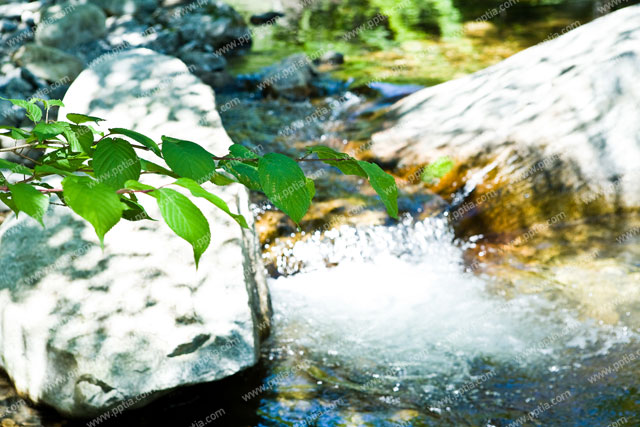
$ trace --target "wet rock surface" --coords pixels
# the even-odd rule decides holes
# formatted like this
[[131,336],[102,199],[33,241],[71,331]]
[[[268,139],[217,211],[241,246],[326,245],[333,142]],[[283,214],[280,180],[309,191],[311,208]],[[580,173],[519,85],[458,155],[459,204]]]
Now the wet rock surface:
[[632,6],[585,25],[558,38],[521,52],[497,65],[463,78],[425,89],[397,103],[387,117],[389,128],[373,136],[372,152],[383,161],[395,162],[400,166],[425,165],[447,154],[459,165],[436,189],[444,195],[459,194],[454,220],[462,222],[460,229],[467,234],[516,231],[546,222],[556,214],[565,213],[568,220],[636,210],[640,207],[640,190],[637,184],[640,160],[639,122],[632,118],[639,114],[637,100],[640,96],[636,82],[640,61],[640,6]]

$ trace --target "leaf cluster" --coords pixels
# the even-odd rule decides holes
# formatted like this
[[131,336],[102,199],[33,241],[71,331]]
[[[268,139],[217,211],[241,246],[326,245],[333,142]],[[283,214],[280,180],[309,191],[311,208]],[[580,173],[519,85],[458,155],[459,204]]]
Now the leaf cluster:
[[[252,190],[263,192],[272,203],[299,224],[311,205],[315,192],[314,181],[306,177],[299,163],[305,161],[319,161],[335,167],[345,174],[367,178],[380,197],[390,215],[397,219],[397,189],[394,178],[387,174],[376,164],[358,160],[325,146],[310,147],[302,158],[294,159],[279,153],[269,153],[261,156],[241,145],[233,144],[226,155],[218,157],[195,142],[164,136],[159,143],[139,132],[122,128],[111,128],[106,132],[95,129],[103,119],[83,114],[66,114],[66,121],[48,121],[50,108],[64,106],[61,101],[33,98],[28,101],[17,99],[6,100],[27,110],[27,116],[33,123],[31,130],[6,126],[0,127],[0,135],[16,140],[16,146],[2,151],[13,151],[23,156],[20,151],[26,148],[47,150],[32,168],[0,158],[0,169],[19,175],[23,179],[11,182],[0,172],[0,199],[17,214],[24,212],[42,224],[52,196],[57,196],[61,203],[92,224],[102,245],[106,234],[122,219],[130,221],[152,220],[139,200],[145,196],[157,203],[162,218],[173,231],[192,246],[196,265],[211,241],[211,229],[206,217],[191,199],[203,198],[228,215],[241,227],[248,228],[247,219],[231,210],[225,201],[205,187],[208,182],[218,186],[241,184]],[[170,184],[156,187],[144,183],[142,177],[148,173],[174,178]],[[62,188],[53,188],[45,181],[52,176],[62,177]],[[154,163],[137,156],[140,150],[152,153],[158,158]]]

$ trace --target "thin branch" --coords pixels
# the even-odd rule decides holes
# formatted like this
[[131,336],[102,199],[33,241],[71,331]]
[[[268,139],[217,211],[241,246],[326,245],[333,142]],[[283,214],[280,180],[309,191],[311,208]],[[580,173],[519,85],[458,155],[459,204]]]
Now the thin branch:
[[31,144],[26,144],[18,146],[14,146],[14,147],[0,149],[0,152],[8,152],[30,147],[38,145],[40,143],[29,143]]
[[38,165],[42,165],[42,163],[34,159],[19,152],[17,152],[13,153]]

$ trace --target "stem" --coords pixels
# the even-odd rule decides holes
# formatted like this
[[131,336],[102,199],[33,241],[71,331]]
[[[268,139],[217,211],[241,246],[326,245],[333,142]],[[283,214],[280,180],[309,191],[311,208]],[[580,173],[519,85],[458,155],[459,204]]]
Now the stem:
[[18,146],[14,146],[14,147],[0,149],[0,152],[8,152],[18,150],[24,148],[32,147],[33,146],[38,145],[38,143],[29,143],[31,144],[26,144]]
[[13,153],[38,165],[42,165],[42,163],[36,160],[21,153],[17,152]]

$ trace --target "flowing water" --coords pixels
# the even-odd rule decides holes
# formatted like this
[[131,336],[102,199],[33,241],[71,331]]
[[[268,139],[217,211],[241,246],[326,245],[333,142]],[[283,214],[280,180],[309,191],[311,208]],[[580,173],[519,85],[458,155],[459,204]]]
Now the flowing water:
[[[640,316],[640,240],[637,233],[616,244],[620,232],[605,225],[575,225],[557,235],[540,236],[526,243],[524,253],[509,252],[480,235],[458,239],[446,216],[446,203],[420,185],[403,187],[400,199],[401,221],[390,221],[368,186],[356,177],[339,177],[328,167],[305,165],[316,178],[316,205],[298,231],[258,195],[253,195],[275,313],[273,333],[265,344],[259,366],[214,385],[199,386],[190,391],[173,393],[147,410],[129,412],[113,426],[187,425],[224,406],[228,413],[214,425],[237,426],[518,426],[542,425],[575,426],[640,425]],[[220,93],[217,104],[231,107],[221,115],[233,141],[268,151],[298,152],[308,145],[320,143],[366,157],[366,141],[376,125],[373,119],[385,103],[351,92],[339,91],[325,98],[296,103],[264,99],[251,93]],[[374,53],[363,47],[351,52],[353,60],[337,73],[364,82],[385,75],[391,81],[431,84],[489,65],[539,40],[521,39],[522,29],[505,36],[501,33],[460,42],[439,41],[428,57],[416,61],[410,44]],[[5,408],[17,405],[11,416],[21,425],[87,425],[62,419],[47,411],[34,411],[20,401],[0,377],[0,400]],[[256,42],[256,52],[231,65],[241,72],[252,71],[277,57],[273,49],[288,53],[296,52],[291,42],[278,46],[276,36]],[[315,47],[307,27],[308,39],[297,46],[309,51]],[[300,128],[290,125],[311,116],[316,118]],[[400,73],[389,73],[397,63],[405,64]],[[560,27],[571,21],[564,17],[552,26]]]
[[[640,369],[639,317],[640,245],[637,232],[622,244],[614,243],[619,231],[608,225],[571,225],[565,230],[531,239],[526,243],[527,255],[506,251],[482,236],[457,239],[442,205],[426,214],[426,188],[402,188],[415,203],[401,203],[402,219],[398,223],[379,219],[369,226],[357,214],[348,226],[330,220],[333,211],[327,210],[324,224],[307,220],[300,233],[291,228],[265,234],[264,257],[272,277],[269,281],[275,311],[273,332],[263,353],[264,376],[257,385],[245,389],[243,399],[259,401],[253,425],[264,426],[492,426],[551,425],[574,426],[640,425],[640,394],[636,385]],[[316,142],[344,149],[368,127],[356,113],[369,100],[348,92],[278,113],[272,101],[245,99],[243,111],[267,109],[273,116],[293,122],[313,110],[346,97],[352,101],[296,133],[271,141],[270,150],[299,149]],[[350,192],[366,190],[366,185],[356,180],[338,188],[331,168],[319,175],[317,165],[306,171],[318,176],[317,187],[331,189],[317,194],[320,204],[343,199]],[[274,211],[258,197],[256,211],[263,218]],[[374,199],[348,213],[379,210]],[[463,194],[451,199],[464,201]]]

